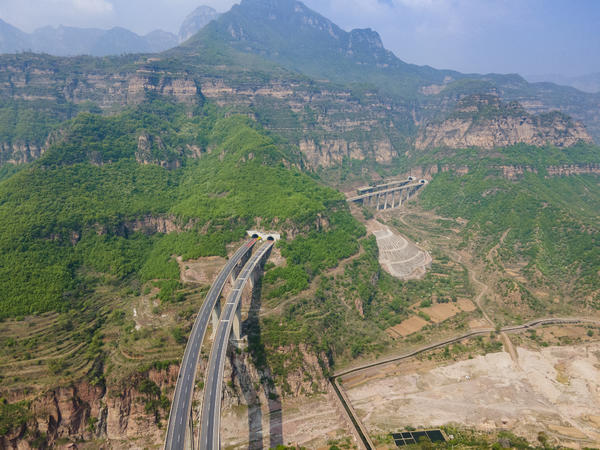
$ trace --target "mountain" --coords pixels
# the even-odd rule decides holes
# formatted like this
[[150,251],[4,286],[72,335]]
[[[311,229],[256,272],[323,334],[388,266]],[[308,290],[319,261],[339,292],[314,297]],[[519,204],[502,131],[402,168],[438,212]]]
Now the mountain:
[[177,37],[172,33],[167,32],[162,30],[156,30],[151,32],[144,36],[146,42],[149,48],[149,52],[157,53],[176,46],[178,43]]
[[461,96],[481,93],[498,94],[503,101],[516,101],[522,104],[528,112],[536,114],[559,110],[582,122],[596,141],[600,143],[600,94],[584,93],[573,88],[549,83],[529,83],[521,76],[514,74],[467,74],[406,63],[384,48],[378,34],[371,30],[353,30],[348,33],[297,0],[244,0],[211,24],[183,46],[192,51],[196,47],[205,45],[207,41],[225,42],[239,52],[254,54],[315,79],[350,85],[357,89],[373,89],[383,96],[407,103],[419,122],[436,119],[453,107]]
[[29,50],[59,56],[85,55],[100,56],[117,55],[127,53],[158,53],[171,48],[193,36],[207,24],[221,15],[209,6],[200,6],[187,16],[181,26],[178,36],[162,30],[156,30],[142,36],[120,27],[105,30],[93,28],[83,28],[62,26],[54,27],[49,26],[38,29],[31,33],[26,33],[0,19],[0,53],[15,53]]
[[[369,30],[345,31],[297,1],[246,0],[207,25],[183,44],[151,58],[138,55],[100,60],[81,58],[62,59],[28,54],[0,57],[0,93],[7,106],[7,119],[0,123],[1,161],[22,161],[43,153],[47,136],[55,125],[57,115],[66,118],[90,102],[106,112],[141,103],[149,93],[165,95],[189,104],[199,104],[208,101],[255,118],[266,128],[277,133],[302,151],[304,165],[314,170],[335,167],[348,161],[358,161],[364,165],[381,164],[391,166],[407,164],[407,156],[417,156],[415,144],[425,129],[431,130],[455,111],[462,99],[474,95],[497,96],[502,103],[518,102],[530,117],[558,110],[572,118],[559,119],[574,139],[568,139],[545,128],[543,120],[527,119],[527,133],[519,132],[520,122],[503,120],[504,109],[498,108],[486,111],[496,114],[497,135],[509,134],[513,138],[494,141],[488,147],[510,143],[569,145],[579,137],[589,140],[582,127],[596,140],[600,132],[600,96],[546,83],[532,84],[517,75],[468,75],[405,63],[384,48],[376,32]],[[27,108],[35,108],[35,114],[44,115],[46,126],[31,131],[24,125],[17,134],[12,123],[27,123]],[[114,40],[104,39],[97,52],[114,50]],[[70,106],[70,111],[57,111],[58,101]],[[114,30],[126,39],[132,37],[123,30]],[[479,141],[468,137],[453,144]],[[452,142],[444,138],[432,138],[431,142]]]
[[12,53],[18,51],[23,51],[31,48],[30,36],[13,26],[0,19],[0,53]]
[[[234,5],[231,10],[209,25],[212,33],[239,51],[254,53],[317,79],[348,83],[364,83],[382,88],[394,93],[413,96],[420,85],[462,77],[458,72],[435,70],[429,67],[407,64],[385,49],[378,33],[370,29],[355,29],[347,33],[332,22],[296,0],[244,0],[238,5]],[[192,39],[188,45],[194,46],[196,41]],[[197,39],[203,38],[200,34]]]
[[197,8],[186,17],[180,28],[178,36],[179,38],[179,42],[185,41],[194,35],[210,22],[218,18],[221,15],[215,10],[208,6],[201,6]]
[[593,73],[579,76],[566,76],[557,74],[535,75],[529,75],[525,77],[530,81],[535,82],[550,82],[562,85],[570,86],[582,91],[590,93],[600,93],[600,73]]
[[525,143],[541,147],[549,143],[559,147],[569,147],[581,142],[592,144],[592,139],[581,124],[575,123],[566,115],[559,112],[554,112],[536,115],[529,114],[518,102],[504,103],[495,95],[469,95],[461,99],[454,111],[441,121],[429,123],[421,129],[415,143],[416,149],[422,150],[435,147],[446,147],[454,149],[477,147],[483,149],[491,149],[510,146],[520,143]]
[[82,28],[61,26],[57,27],[44,27],[36,30],[29,35],[6,23],[0,22],[0,53],[13,53],[27,50],[61,56],[78,55],[107,56],[128,53],[141,53],[160,52],[173,47],[177,44],[177,37],[171,33],[157,30],[144,36],[140,36],[128,30],[118,27],[106,30],[91,28]]

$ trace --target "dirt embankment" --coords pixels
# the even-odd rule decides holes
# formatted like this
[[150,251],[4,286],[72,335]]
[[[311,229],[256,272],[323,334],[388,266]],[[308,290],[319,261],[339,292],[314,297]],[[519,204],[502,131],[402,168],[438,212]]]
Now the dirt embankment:
[[393,276],[404,280],[420,278],[425,274],[427,270],[431,265],[432,259],[428,252],[420,248],[412,242],[403,236],[395,232],[389,227],[375,220],[372,220],[367,223],[367,229],[375,235],[379,251],[379,262],[384,269]]

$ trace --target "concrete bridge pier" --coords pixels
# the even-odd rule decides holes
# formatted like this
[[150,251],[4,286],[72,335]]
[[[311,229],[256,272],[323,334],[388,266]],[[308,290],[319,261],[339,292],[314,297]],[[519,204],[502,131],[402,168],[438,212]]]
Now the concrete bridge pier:
[[231,338],[232,343],[239,345],[242,340],[241,331],[241,322],[242,324],[241,315],[241,303],[240,301],[236,310],[235,315],[233,319],[233,322]]
[[212,332],[211,339],[214,339],[216,331],[217,328],[219,323],[221,312],[221,298],[219,298],[216,303],[215,306],[211,312]]
[[[241,299],[237,307],[234,318],[233,317],[232,329],[230,337],[230,341],[232,345],[239,347],[246,342],[242,333],[242,303]],[[268,258],[270,254],[270,250],[263,256],[262,260],[257,263],[253,271],[249,274],[247,284],[245,288],[246,293],[249,291],[250,296],[254,295],[254,288],[261,278],[263,270],[264,263]]]
[[251,256],[252,252],[248,250],[243,256],[239,262],[235,265],[230,275],[230,281],[232,285],[234,285],[237,278],[242,269]]

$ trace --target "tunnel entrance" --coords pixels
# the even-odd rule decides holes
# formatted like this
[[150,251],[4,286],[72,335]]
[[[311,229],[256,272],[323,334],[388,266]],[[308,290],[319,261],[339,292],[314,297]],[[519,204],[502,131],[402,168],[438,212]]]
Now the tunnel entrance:
[[247,230],[247,235],[255,239],[262,239],[266,240],[275,241],[279,240],[281,238],[280,233],[273,231],[265,231],[261,230],[251,229],[252,230]]

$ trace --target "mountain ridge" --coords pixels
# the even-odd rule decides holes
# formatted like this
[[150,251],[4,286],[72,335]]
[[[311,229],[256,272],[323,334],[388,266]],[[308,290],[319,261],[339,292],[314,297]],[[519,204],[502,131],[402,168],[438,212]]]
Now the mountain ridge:
[[[0,80],[0,95],[23,106],[25,97],[36,101],[60,99],[79,107],[92,102],[107,112],[137,104],[151,94],[168,96],[189,104],[201,104],[205,99],[242,114],[249,114],[267,128],[278,133],[303,152],[306,166],[315,169],[340,165],[347,160],[388,165],[407,164],[406,157],[414,148],[420,130],[447,118],[463,98],[473,95],[495,95],[503,102],[520,102],[527,114],[545,114],[555,110],[571,115],[575,120],[561,119],[561,127],[567,129],[567,136],[579,136],[590,141],[578,122],[583,122],[595,138],[600,131],[600,119],[593,107],[600,97],[581,93],[582,97],[570,95],[575,89],[529,84],[521,76],[492,74],[477,76],[407,64],[384,48],[379,35],[371,29],[344,30],[298,1],[245,0],[205,26],[194,36],[179,46],[160,54],[94,59],[72,58],[64,62],[57,58],[32,55],[5,56],[0,58],[4,81]],[[525,134],[518,131],[519,122],[504,122],[499,131],[517,138],[498,141],[498,145],[519,143],[563,146],[574,144],[573,139],[551,133],[534,120]],[[8,150],[15,144],[22,149],[25,142],[6,139],[3,148]],[[64,63],[77,68],[77,76],[59,69]],[[1,159],[7,161],[20,159],[8,154]],[[343,75],[328,78],[328,70]],[[385,88],[392,84],[398,87],[394,92]],[[461,142],[479,142],[468,137]],[[313,72],[315,66],[326,68]],[[36,144],[43,144],[44,136]]]
[[160,30],[155,30],[142,36],[122,27],[115,27],[108,29],[69,27],[61,25],[56,27],[48,26],[37,29],[31,33],[26,33],[0,19],[0,53],[16,53],[26,51],[31,51],[59,56],[70,56],[83,55],[102,56],[117,55],[127,53],[157,53],[176,46],[179,41],[174,34]]

